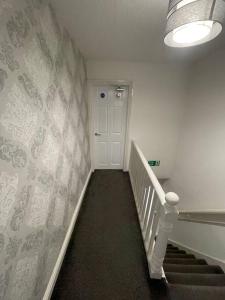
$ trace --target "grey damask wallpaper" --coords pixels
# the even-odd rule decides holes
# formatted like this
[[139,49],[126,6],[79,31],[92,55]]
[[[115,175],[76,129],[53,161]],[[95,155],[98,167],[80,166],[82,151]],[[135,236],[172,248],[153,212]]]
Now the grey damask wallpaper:
[[41,0],[0,0],[0,299],[21,300],[42,298],[54,266],[78,199],[90,169],[87,102],[86,97],[86,76],[84,60],[65,29],[61,28],[56,19],[52,8]]

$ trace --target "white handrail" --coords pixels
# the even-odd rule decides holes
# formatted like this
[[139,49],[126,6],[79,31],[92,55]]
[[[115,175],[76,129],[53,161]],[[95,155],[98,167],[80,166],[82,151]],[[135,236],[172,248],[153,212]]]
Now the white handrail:
[[146,252],[149,265],[150,276],[151,278],[160,279],[163,275],[163,262],[165,255],[169,235],[173,228],[173,225],[178,215],[178,211],[176,207],[179,201],[179,197],[174,193],[165,193],[153,171],[147,162],[142,152],[135,142],[132,142],[131,149],[129,169],[130,178],[134,195],[144,242]]
[[178,220],[181,221],[185,221],[189,222],[206,224],[220,226],[225,226],[225,210],[201,210],[197,211],[183,211],[179,212],[179,215]]
[[199,210],[182,210],[181,209],[180,214],[188,213],[193,214],[191,213],[196,214],[200,213],[205,214],[209,214],[207,213],[214,214],[225,214],[225,209],[207,209],[205,210],[201,209]]

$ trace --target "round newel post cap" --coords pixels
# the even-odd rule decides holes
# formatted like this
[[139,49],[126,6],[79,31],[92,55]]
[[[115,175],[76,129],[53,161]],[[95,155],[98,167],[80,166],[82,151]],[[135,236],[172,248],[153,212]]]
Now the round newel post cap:
[[172,192],[168,192],[165,196],[165,199],[168,204],[174,206],[178,204],[179,200],[179,198],[177,194]]

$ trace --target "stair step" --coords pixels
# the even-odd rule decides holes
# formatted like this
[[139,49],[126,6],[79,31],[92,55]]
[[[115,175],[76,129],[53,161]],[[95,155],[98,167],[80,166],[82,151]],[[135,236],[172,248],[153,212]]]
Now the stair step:
[[173,264],[165,264],[165,262],[163,267],[165,272],[170,272],[187,273],[191,273],[208,274],[224,274],[224,273],[220,266],[212,265],[191,265]]
[[179,248],[174,246],[170,247],[167,246],[167,250],[179,250]]
[[165,264],[176,264],[193,265],[205,265],[207,264],[205,260],[201,259],[194,259],[188,258],[190,259],[180,258],[165,258],[164,261]]
[[196,259],[194,255],[188,254],[183,250],[181,250],[170,243],[167,248],[163,266],[167,279],[169,283],[170,298],[174,300],[211,300],[215,298],[217,300],[225,300],[225,275],[221,267],[214,265],[208,265],[204,259]]
[[166,253],[165,259],[166,258],[188,258],[186,259],[190,258],[195,259],[195,256],[191,254],[176,253]]
[[166,272],[166,277],[169,283],[176,284],[194,285],[205,286],[225,286],[225,274],[203,274],[183,273],[178,273]]
[[225,288],[223,287],[215,287],[209,286],[211,287],[195,286],[189,286],[181,285],[169,284],[170,294],[170,298],[173,300],[210,300],[214,299],[219,300],[224,300],[225,298]]
[[167,250],[166,253],[179,253],[184,254],[187,253],[183,250]]

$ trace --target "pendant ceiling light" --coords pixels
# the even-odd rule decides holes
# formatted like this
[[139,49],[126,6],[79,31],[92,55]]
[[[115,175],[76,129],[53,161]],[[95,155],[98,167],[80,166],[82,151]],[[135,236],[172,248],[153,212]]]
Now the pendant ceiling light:
[[164,40],[165,44],[171,47],[186,47],[198,45],[204,43],[213,39],[221,33],[223,24],[225,17],[225,0],[170,0],[167,18],[166,32]]

